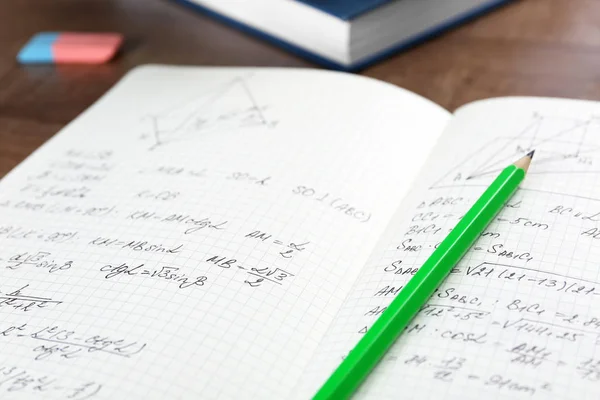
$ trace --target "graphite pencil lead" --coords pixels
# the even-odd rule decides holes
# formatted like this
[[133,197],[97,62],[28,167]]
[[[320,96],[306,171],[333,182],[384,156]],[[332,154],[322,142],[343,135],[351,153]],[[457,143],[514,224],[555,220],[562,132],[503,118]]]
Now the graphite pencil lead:
[[533,156],[535,152],[535,150],[533,150],[531,151],[526,155],[530,158],[533,158]]

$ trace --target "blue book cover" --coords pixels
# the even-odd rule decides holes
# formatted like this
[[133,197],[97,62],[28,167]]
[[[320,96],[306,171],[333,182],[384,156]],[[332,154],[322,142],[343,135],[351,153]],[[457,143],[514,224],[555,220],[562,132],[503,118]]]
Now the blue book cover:
[[371,10],[393,1],[394,0],[296,0],[298,1],[344,20],[350,20],[358,16]]
[[[409,49],[446,31],[514,0],[492,0],[482,5],[441,23],[407,39],[398,42],[393,45],[351,65],[344,65],[319,55],[267,33],[200,5],[190,0],[171,0],[189,7],[251,35],[270,42],[290,52],[330,69],[349,72],[357,72],[398,52]],[[378,7],[398,0],[295,0],[318,9],[343,20],[351,20]]]

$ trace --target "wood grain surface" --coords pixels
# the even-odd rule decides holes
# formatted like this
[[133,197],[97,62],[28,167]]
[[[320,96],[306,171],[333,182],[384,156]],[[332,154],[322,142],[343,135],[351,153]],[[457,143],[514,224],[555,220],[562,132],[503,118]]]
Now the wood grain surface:
[[[96,100],[128,71],[138,65],[149,63],[222,66],[259,66],[318,67],[269,44],[168,0],[4,0],[0,4],[0,178]],[[495,96],[524,95],[600,99],[600,0],[520,0],[361,72],[365,75],[387,81],[420,94],[451,110],[470,101]],[[40,31],[116,31],[125,34],[126,44],[114,62],[98,66],[19,66],[15,60],[16,54],[32,35]]]

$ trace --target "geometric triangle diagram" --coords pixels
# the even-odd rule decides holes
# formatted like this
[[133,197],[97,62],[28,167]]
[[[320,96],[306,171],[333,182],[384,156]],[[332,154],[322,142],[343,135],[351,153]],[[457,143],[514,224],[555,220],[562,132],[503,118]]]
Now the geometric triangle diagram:
[[141,137],[150,139],[152,143],[149,151],[170,143],[198,138],[213,132],[235,131],[256,127],[271,128],[277,126],[277,121],[270,120],[266,115],[267,107],[259,103],[253,94],[247,81],[242,77],[237,77],[160,112],[143,118],[148,126],[149,132]]
[[528,179],[524,181],[523,189],[536,190],[554,193],[567,194],[573,190],[569,187],[573,177],[577,176],[577,187],[585,186],[586,181],[589,185],[597,186],[597,179],[600,175],[600,118],[594,117],[585,120],[552,116],[544,116],[534,112],[529,122],[518,132],[491,140],[466,157],[432,185],[431,189],[458,186],[486,186],[508,165],[532,150],[536,150],[536,157],[528,172]]

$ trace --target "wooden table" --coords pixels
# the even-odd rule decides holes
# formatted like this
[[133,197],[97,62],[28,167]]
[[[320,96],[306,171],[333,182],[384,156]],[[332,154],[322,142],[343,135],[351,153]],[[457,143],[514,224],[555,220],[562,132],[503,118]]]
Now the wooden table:
[[[315,66],[306,61],[177,4],[164,0],[2,0],[0,4],[0,178],[62,127],[95,101],[125,73],[137,65],[148,63],[248,66]],[[554,96],[593,99],[600,99],[600,0],[520,0],[411,50],[397,55],[366,70],[363,74],[393,83],[418,93],[451,110],[467,102],[487,97],[513,95]],[[113,63],[99,66],[20,66],[14,61],[18,50],[34,33],[49,30],[117,31],[125,34],[127,41],[122,53]]]

